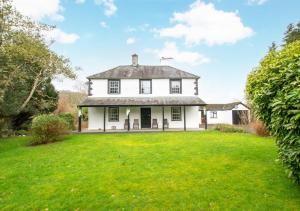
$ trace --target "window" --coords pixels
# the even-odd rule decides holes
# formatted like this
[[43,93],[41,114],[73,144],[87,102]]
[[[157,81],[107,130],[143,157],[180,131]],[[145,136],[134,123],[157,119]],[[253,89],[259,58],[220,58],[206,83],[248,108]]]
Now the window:
[[152,92],[152,80],[140,80],[140,94],[151,94]]
[[181,107],[171,107],[171,120],[174,121],[181,121]]
[[170,94],[181,94],[182,89],[181,88],[181,79],[171,79],[170,82]]
[[210,118],[217,118],[217,112],[216,111],[212,111],[211,113],[210,111]]
[[108,93],[111,94],[120,94],[120,80],[108,80]]
[[119,120],[119,108],[117,107],[109,107],[108,110],[108,118],[110,122],[120,121]]

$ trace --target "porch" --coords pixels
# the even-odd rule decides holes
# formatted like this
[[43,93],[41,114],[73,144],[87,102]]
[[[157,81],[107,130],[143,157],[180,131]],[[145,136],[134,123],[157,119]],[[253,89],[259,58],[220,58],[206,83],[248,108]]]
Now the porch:
[[[160,97],[152,98],[148,97],[149,98],[112,98],[106,99],[102,98],[94,99],[96,98],[91,98],[84,101],[79,105],[79,109],[86,106],[88,109],[88,130],[82,130],[81,125],[81,113],[79,116],[78,132],[88,132],[92,133],[107,132],[140,132],[171,131],[202,130],[200,126],[201,124],[201,112],[199,112],[199,105],[205,104],[198,97]],[[134,103],[138,105],[132,105]]]

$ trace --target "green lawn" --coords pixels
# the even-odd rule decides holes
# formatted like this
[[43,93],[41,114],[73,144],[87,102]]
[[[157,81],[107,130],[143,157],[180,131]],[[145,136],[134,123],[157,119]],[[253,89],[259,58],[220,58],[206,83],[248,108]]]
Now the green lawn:
[[42,210],[46,209],[53,210],[93,210],[102,208],[103,210],[160,209],[169,210],[196,209],[205,209],[266,210],[300,210],[300,188],[294,184],[287,178],[281,165],[275,162],[277,155],[274,140],[270,138],[262,138],[247,134],[230,134],[215,132],[169,132],[167,133],[113,134],[100,134],[74,135],[67,137],[65,141],[52,144],[32,147],[27,146],[29,138],[25,137],[0,140],[0,210]]

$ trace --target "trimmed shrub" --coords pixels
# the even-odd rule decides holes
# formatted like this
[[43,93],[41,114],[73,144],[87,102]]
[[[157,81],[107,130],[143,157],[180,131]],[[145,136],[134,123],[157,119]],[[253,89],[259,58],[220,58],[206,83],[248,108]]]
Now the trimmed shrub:
[[212,129],[223,132],[240,133],[244,133],[246,131],[243,128],[228,124],[218,124]]
[[247,98],[251,105],[256,117],[264,123],[272,135],[276,138],[276,142],[279,148],[279,156],[287,169],[288,176],[296,182],[300,184],[300,41],[296,41],[284,46],[280,51],[272,50],[263,58],[258,67],[251,72],[247,80],[246,90]]
[[60,113],[58,116],[66,121],[69,130],[73,130],[74,128],[74,117],[71,113],[67,112],[63,113]]
[[32,133],[33,139],[31,143],[33,145],[43,144],[50,143],[60,140],[67,132],[68,125],[65,120],[56,115],[52,114],[46,114],[44,115],[40,115],[34,118],[33,120],[31,129]]

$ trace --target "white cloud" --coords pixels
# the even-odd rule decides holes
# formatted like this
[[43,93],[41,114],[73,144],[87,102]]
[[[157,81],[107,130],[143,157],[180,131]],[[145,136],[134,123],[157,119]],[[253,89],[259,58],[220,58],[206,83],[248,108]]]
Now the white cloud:
[[107,28],[108,27],[106,22],[105,21],[101,21],[100,24],[101,27],[103,28]]
[[20,13],[31,18],[35,20],[40,20],[43,18],[47,17],[53,20],[58,21],[63,21],[64,17],[60,14],[59,14],[63,9],[63,8],[60,4],[60,0],[42,0],[44,1],[38,0],[13,0],[12,3]]
[[154,53],[159,59],[163,57],[168,58],[173,58],[174,61],[178,63],[183,63],[191,65],[197,65],[210,62],[210,59],[202,55],[197,52],[187,51],[180,51],[177,47],[175,42],[165,42],[164,45],[165,46],[161,49],[155,49],[145,50],[151,53]]
[[146,23],[141,25],[140,24],[139,29],[142,31],[146,31],[150,26],[151,25]]
[[180,13],[181,12],[175,12],[171,19],[171,23],[176,24],[173,26],[168,28],[164,28],[159,30],[159,35],[163,37],[184,38],[187,45],[192,45],[204,43],[211,45],[230,43],[234,43],[249,36],[253,35],[253,30],[249,27],[244,26],[240,18],[237,13],[233,12],[226,12],[221,10],[217,10],[212,3],[206,3],[200,0],[198,0],[190,5],[190,9],[188,11]]
[[134,32],[138,30],[134,27],[129,26],[124,30],[127,32]]
[[261,5],[267,2],[269,0],[248,0],[248,4],[252,5],[256,4],[257,5]]
[[129,45],[134,44],[136,42],[135,38],[131,37],[130,37],[126,40],[126,44]]
[[77,4],[81,4],[85,3],[85,0],[75,0],[76,5]]
[[79,35],[78,35],[74,33],[67,33],[62,31],[62,30],[55,28],[54,30],[48,31],[44,33],[45,39],[48,41],[53,40],[59,43],[65,44],[69,44],[73,43],[79,39],[80,38]]
[[117,8],[114,2],[114,0],[95,0],[95,4],[100,5],[104,7],[104,14],[107,16],[112,16],[117,10]]
[[139,31],[143,32],[147,31],[151,31],[153,29],[150,29],[150,24],[146,23],[139,25],[135,27],[129,26],[127,26],[126,30],[125,28],[125,32],[135,32]]

